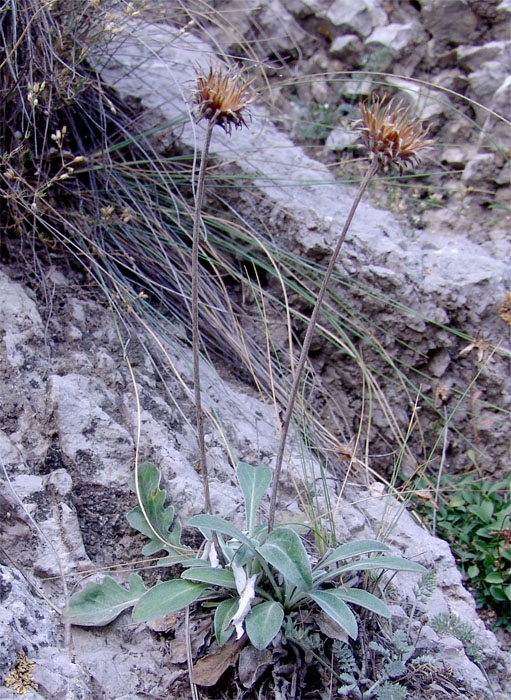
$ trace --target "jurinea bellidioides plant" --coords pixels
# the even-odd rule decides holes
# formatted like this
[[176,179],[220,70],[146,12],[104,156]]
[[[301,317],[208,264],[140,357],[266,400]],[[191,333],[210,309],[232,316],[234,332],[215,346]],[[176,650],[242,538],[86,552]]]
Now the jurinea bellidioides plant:
[[[99,583],[91,583],[70,598],[69,613],[71,624],[90,626],[105,625],[132,606],[134,622],[144,622],[184,608],[193,603],[206,603],[214,608],[214,626],[217,642],[222,646],[234,635],[239,639],[245,634],[256,649],[265,649],[279,632],[299,623],[299,612],[317,606],[354,638],[358,635],[357,622],[349,604],[360,606],[385,617],[390,617],[390,611],[381,599],[363,589],[343,586],[343,575],[353,571],[383,570],[425,572],[424,566],[389,554],[390,547],[375,540],[362,540],[344,544],[328,552],[318,560],[308,554],[302,535],[303,527],[274,525],[276,495],[284,447],[295,398],[320,306],[339,251],[359,201],[369,181],[382,162],[411,163],[426,144],[421,128],[409,126],[400,107],[385,108],[377,101],[361,110],[364,120],[363,132],[374,157],[349,214],[327,272],[310,322],[288,404],[276,470],[239,463],[236,476],[244,498],[245,523],[243,532],[228,521],[211,513],[200,395],[198,309],[198,252],[205,169],[213,127],[217,124],[228,132],[245,125],[244,111],[255,97],[238,72],[211,69],[208,76],[198,75],[194,98],[197,121],[208,120],[197,185],[193,239],[193,289],[192,296],[195,396],[201,467],[204,481],[206,513],[189,518],[188,526],[198,529],[205,539],[198,553],[181,543],[182,527],[174,518],[174,507],[165,505],[166,493],[159,488],[161,475],[154,465],[146,462],[136,467],[132,487],[137,494],[138,505],[126,515],[131,525],[150,539],[141,552],[148,557],[164,550],[167,554],[157,561],[160,567],[182,565],[181,577],[162,581],[148,590],[139,574],[131,573],[126,589],[107,576]],[[273,479],[269,522],[257,524],[258,508]]]
[[[218,644],[223,645],[235,634],[239,640],[245,632],[254,647],[263,650],[288,623],[297,624],[302,611],[317,605],[353,639],[358,635],[357,622],[349,604],[357,605],[388,618],[391,612],[381,599],[360,588],[342,586],[342,577],[350,572],[374,570],[402,570],[425,573],[426,569],[418,563],[388,555],[390,547],[375,540],[362,540],[344,544],[328,552],[313,565],[297,528],[290,525],[276,527],[269,532],[268,523],[256,524],[258,507],[271,482],[272,469],[262,466],[257,467],[241,462],[237,470],[237,478],[244,497],[245,523],[243,531],[221,517],[209,514],[195,515],[187,523],[199,530],[205,539],[199,554],[181,543],[181,525],[174,521],[174,507],[165,505],[166,492],[159,488],[160,472],[152,463],[142,463],[139,469],[139,490],[143,507],[137,506],[126,515],[130,524],[150,539],[141,552],[149,557],[162,550],[167,553],[156,564],[162,567],[180,565],[184,568],[180,577],[163,581],[148,590],[139,574],[131,573],[127,590],[107,575],[101,583],[91,583],[71,597],[69,608],[70,622],[75,625],[98,626],[108,624],[127,608],[133,607],[133,621],[138,622],[148,621],[181,609],[195,602],[214,606],[214,629]],[[371,557],[357,558],[366,554],[376,554]],[[151,519],[149,525],[143,513]]]

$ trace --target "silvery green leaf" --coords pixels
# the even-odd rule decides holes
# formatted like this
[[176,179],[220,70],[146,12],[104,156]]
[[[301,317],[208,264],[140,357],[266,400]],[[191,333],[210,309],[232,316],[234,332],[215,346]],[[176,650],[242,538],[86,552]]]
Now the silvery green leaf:
[[69,604],[69,619],[72,624],[84,626],[103,626],[115,619],[123,610],[136,604],[147,590],[139,574],[131,573],[128,582],[128,589],[121,586],[110,576],[106,576],[101,583],[89,583],[80,591],[71,596]]
[[210,565],[209,561],[201,559],[193,558],[195,559],[189,559],[181,563],[182,567],[186,568],[195,567],[206,567],[204,568],[210,567]]
[[220,646],[226,643],[232,635],[234,631],[234,627],[232,624],[232,619],[239,605],[239,598],[233,597],[222,601],[217,607],[214,616],[214,626],[217,642]]
[[255,555],[254,550],[250,549],[244,545],[241,545],[234,556],[231,561],[237,565],[243,567],[251,561],[253,560]]
[[300,590],[308,590],[312,588],[312,573],[309,558],[300,537],[292,530],[286,527],[278,527],[271,532],[263,544],[256,549],[264,558],[271,565]]
[[369,570],[378,569],[400,571],[410,571],[423,574],[427,572],[426,568],[418,563],[400,557],[382,556],[376,556],[376,557],[354,561],[344,565],[331,572],[329,572],[315,580],[315,583],[322,582],[349,571],[358,570]]
[[354,614],[338,594],[337,589],[328,589],[309,592],[308,596],[317,603],[322,610],[334,621],[341,626],[351,638],[356,639],[358,635],[358,626]]
[[234,577],[231,571],[222,568],[204,567],[197,567],[185,570],[181,575],[182,579],[204,583],[230,589],[236,590],[236,586]]
[[320,564],[320,568],[325,567],[335,562],[352,557],[373,552],[381,552],[390,551],[390,546],[376,540],[360,540],[341,545],[332,551]]
[[243,492],[245,503],[247,528],[249,536],[252,536],[255,528],[256,513],[261,500],[265,493],[272,479],[272,470],[267,467],[260,466],[256,467],[243,462],[239,462],[237,470],[237,474],[238,480]]
[[281,627],[284,616],[284,611],[280,603],[273,601],[266,601],[253,607],[247,616],[245,622],[246,632],[251,642],[255,648],[261,650],[266,648],[278,633]]
[[381,599],[370,593],[362,589],[356,588],[349,588],[339,587],[335,589],[338,597],[346,602],[358,605],[387,618],[391,618],[391,613],[388,607]]
[[[158,564],[162,565],[168,562],[173,564],[190,557],[193,553],[191,549],[181,544],[181,526],[179,522],[174,522],[174,508],[170,506],[165,507],[166,491],[159,488],[161,477],[160,472],[156,466],[149,462],[144,462],[138,466],[138,482],[140,498],[145,512],[145,517],[139,504],[127,513],[126,517],[132,527],[148,537],[151,541],[143,547],[142,552],[145,556],[150,556],[163,549],[168,552],[170,558],[161,559]],[[131,489],[135,491],[134,473],[131,480]]]
[[254,545],[249,538],[233,525],[224,519],[217,516],[205,514],[201,514],[193,516],[189,519],[188,524],[194,527],[205,528],[228,535],[233,538],[244,544],[254,552]]
[[207,589],[206,585],[201,584],[179,579],[162,582],[157,584],[143,595],[135,607],[133,613],[133,620],[136,622],[145,622],[166,615],[171,612],[181,609],[194,602]]

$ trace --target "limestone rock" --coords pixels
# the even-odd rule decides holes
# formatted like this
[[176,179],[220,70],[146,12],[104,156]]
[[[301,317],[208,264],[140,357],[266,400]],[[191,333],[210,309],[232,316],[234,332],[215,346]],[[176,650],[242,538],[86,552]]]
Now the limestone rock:
[[[388,70],[393,64],[396,59],[400,57],[406,49],[411,50],[418,35],[417,26],[411,23],[403,24],[393,23],[377,27],[367,38],[364,43],[367,49],[373,51],[385,52],[387,56],[382,59],[381,70]],[[420,59],[420,52],[414,51],[418,62]]]
[[327,139],[325,145],[325,150],[340,151],[353,148],[359,141],[359,135],[357,132],[349,131],[343,128],[337,128],[332,130]]
[[388,83],[398,91],[398,98],[403,100],[407,104],[411,106],[412,112],[416,117],[422,120],[433,120],[444,113],[445,107],[440,100],[437,99],[435,94],[423,86],[419,85],[414,81],[396,76],[389,76],[387,79]]
[[[481,68],[470,73],[468,77],[469,88],[468,95],[483,105],[487,106],[495,104],[494,99],[498,102],[500,109],[504,110],[503,116],[509,113],[509,106],[505,104],[505,99],[509,94],[509,87],[505,88],[506,82],[509,78],[509,74],[505,64],[498,60],[484,62]],[[479,124],[483,125],[489,116],[488,110],[475,104],[474,106]],[[501,97],[496,96],[501,89]]]
[[[59,629],[60,624],[57,615],[33,589],[29,588],[23,576],[12,568],[0,564],[0,587],[2,602],[0,613],[0,667],[4,676],[15,668],[16,660],[16,650],[24,649],[28,658],[35,662],[32,678],[38,689],[30,691],[30,697],[36,700],[93,700],[97,697],[87,675],[78,663],[72,661],[71,656],[63,646],[63,637]],[[17,696],[11,691],[2,686],[0,690],[0,700],[10,700]]]
[[[415,238],[400,227],[390,212],[376,209],[364,198],[353,222],[343,252],[343,271],[366,284],[387,283],[389,278],[375,277],[374,270],[384,268],[393,270],[393,295],[406,306],[416,307],[423,316],[425,307],[459,325],[464,332],[484,326],[499,337],[500,322],[489,300],[503,297],[508,283],[508,268],[504,260],[492,258],[488,252],[469,240],[448,241],[439,233],[423,232]],[[212,142],[212,150],[217,158],[236,162],[251,178],[253,184],[279,214],[277,219],[270,218],[265,224],[274,227],[274,235],[286,230],[286,245],[295,245],[307,255],[324,255],[334,246],[339,225],[349,207],[353,194],[351,190],[331,181],[327,167],[308,157],[283,134],[275,130],[262,106],[253,105],[253,120],[250,129],[227,136],[218,129]],[[134,97],[166,122],[182,117],[181,87],[183,80],[193,77],[191,65],[209,50],[205,44],[188,36],[182,46],[172,37],[172,29],[145,25],[135,21],[130,27],[130,41],[120,37],[114,61],[103,60],[102,68],[105,79],[115,85],[122,95]],[[431,328],[407,340],[424,354],[448,346],[453,354],[459,352],[453,337],[444,336],[438,328]],[[418,114],[424,118],[442,102],[438,100],[430,102],[427,92],[423,95],[414,82],[399,83],[395,84],[415,98]],[[195,127],[187,120],[181,133],[182,141],[191,147],[201,140],[202,126]],[[331,380],[342,394],[350,384],[350,375],[341,371]],[[356,296],[351,300],[376,318],[381,313],[375,301],[375,309],[368,310],[368,299],[361,294],[360,300]],[[505,360],[496,359],[502,377],[492,390],[500,391],[505,382]],[[421,355],[409,352],[404,360],[412,366],[420,362]],[[498,447],[499,459],[508,460],[509,443]],[[282,183],[288,183],[291,172],[293,187],[282,187]],[[511,400],[507,395],[498,404],[507,405]],[[383,315],[380,322],[388,327],[389,319]],[[293,212],[292,221],[285,218],[285,211]],[[455,373],[463,371],[457,362]],[[395,328],[394,333],[398,336],[403,330]],[[159,60],[151,60],[150,55],[157,55]]]
[[495,155],[491,153],[482,153],[477,155],[467,163],[463,172],[462,179],[464,182],[471,183],[479,183],[491,179],[495,171]]
[[278,0],[272,0],[261,4],[260,9],[256,14],[255,18],[261,34],[265,39],[264,48],[267,56],[281,56],[286,57],[299,55],[306,38],[306,34],[290,13]]
[[464,44],[473,36],[478,24],[478,17],[472,10],[468,0],[421,0],[421,12],[425,27],[430,33],[434,39],[437,49],[443,46],[451,44]]
[[511,63],[511,41],[493,41],[479,46],[474,46],[462,45],[457,47],[456,52],[458,62],[460,66],[471,72],[476,70],[480,70],[485,64],[491,61],[499,61],[503,63],[504,67]]
[[[116,333],[108,313],[95,303],[67,295],[64,306],[44,322],[33,293],[0,270],[0,394],[4,416],[0,428],[0,456],[9,473],[15,495],[7,488],[0,496],[2,541],[32,577],[56,575],[61,569],[79,576],[83,569],[132,560],[142,543],[128,528],[124,513],[135,504],[127,486],[134,461],[137,414]],[[509,286],[510,232],[481,230],[480,241],[451,237],[443,230],[424,232],[402,228],[392,214],[363,201],[345,247],[341,271],[363,284],[375,285],[412,311],[399,320],[384,315],[376,299],[354,292],[351,301],[389,330],[389,338],[400,334],[419,351],[414,355],[403,345],[400,360],[449,383],[458,380],[468,369],[457,357],[460,347],[437,324],[452,324],[462,334],[484,325],[497,339],[502,325],[495,311]],[[11,567],[0,568],[0,591],[5,597],[0,615],[0,663],[12,669],[15,650],[23,646],[37,663],[33,678],[41,688],[33,697],[60,700],[133,700],[166,694],[184,670],[171,662],[172,651],[146,627],[126,625],[126,616],[104,630],[73,630],[76,664],[64,648],[59,618]],[[324,257],[332,248],[354,192],[332,181],[328,169],[307,156],[272,125],[268,112],[255,105],[251,129],[228,137],[216,131],[212,146],[217,159],[235,160],[258,188],[257,201],[270,212],[266,224],[282,244],[305,255]],[[391,24],[381,1],[275,0],[260,7],[255,17],[272,39],[265,51],[294,56],[306,34],[293,17],[317,20],[332,39],[330,56],[361,66],[364,44],[375,51],[385,47],[392,70],[403,62],[405,76],[423,56],[422,39],[409,7],[393,7]],[[125,97],[134,97],[160,121],[185,118],[181,139],[189,149],[199,144],[204,130],[192,123],[187,110],[185,82],[193,77],[193,62],[204,66],[213,49],[206,42],[168,27],[130,20],[107,56],[96,57],[105,77]],[[416,558],[438,572],[439,586],[427,615],[452,610],[474,625],[500,700],[506,700],[510,662],[478,619],[471,596],[465,590],[447,544],[428,535],[398,503],[373,486],[370,490],[351,486],[340,505],[336,525],[340,542],[375,536],[382,526],[396,553]],[[151,363],[140,362],[135,371],[142,399],[140,455],[157,463],[181,520],[202,510],[202,484],[194,465],[198,449],[190,420],[189,361],[186,348],[168,348],[186,387],[166,375],[171,392],[165,393]],[[491,41],[478,47],[478,3],[461,0],[423,0],[421,15],[433,38],[427,60],[439,67],[434,56],[443,50],[443,68],[434,78],[439,87],[467,90],[508,119],[511,83],[506,67],[510,41],[494,27]],[[206,438],[211,461],[213,509],[240,524],[242,499],[233,477],[235,459],[272,465],[278,440],[275,417],[259,399],[223,381],[209,368],[203,367],[204,400],[212,415],[220,415],[224,433],[208,421]],[[444,149],[443,161],[462,168],[464,184],[496,180],[505,204],[510,174],[503,170],[494,174],[494,155],[478,152],[461,128],[456,133],[457,149]],[[475,692],[483,692],[485,681],[456,641],[438,636],[427,623],[422,630],[424,650],[449,660]],[[426,119],[445,115],[442,104],[410,79],[388,77],[394,88],[411,102],[419,117]],[[511,410],[511,380],[505,358],[498,356],[478,379],[503,407]],[[481,110],[476,115],[489,141],[505,145],[509,131]],[[494,425],[488,438],[504,463],[509,463],[509,438],[505,425]],[[348,399],[349,374],[333,358],[325,361],[325,376],[334,371],[337,394]],[[255,32],[244,1],[234,7],[242,36]],[[285,476],[281,510],[297,513],[296,493]],[[345,93],[357,98],[372,91],[371,79],[345,83]],[[508,31],[511,1],[505,0],[495,8],[495,22]],[[353,145],[353,140],[334,129],[326,145],[337,150]],[[412,597],[415,577],[400,573],[397,578],[403,597]],[[66,294],[68,280],[56,269],[49,276],[59,294]],[[45,584],[45,593],[59,606],[63,601],[58,582]],[[405,424],[409,413],[389,394],[395,416]],[[290,463],[300,471],[302,452],[290,449]],[[52,333],[63,340],[57,350],[52,344]],[[483,419],[491,426],[495,416],[488,410]],[[386,425],[375,409],[374,425]],[[324,96],[325,82],[315,88],[319,97]],[[0,699],[13,697],[1,688]]]
[[355,3],[350,0],[335,0],[324,14],[324,17],[335,27],[345,33],[356,34],[361,37],[367,37],[375,27],[386,24],[387,16],[381,4],[378,0],[361,0]]
[[[511,120],[511,75],[508,75],[495,92],[494,98],[491,104],[492,110],[509,121]],[[505,122],[492,117],[485,125],[485,129],[487,133],[487,138],[490,143],[494,137],[500,145],[505,149],[509,149],[510,141],[510,134],[509,125]]]
[[[12,665],[14,650],[23,645],[37,664],[33,679],[41,686],[40,698],[62,700],[103,697],[107,700],[140,699],[145,695],[166,693],[186,671],[172,662],[172,639],[169,651],[146,626],[126,624],[125,616],[103,629],[72,628],[73,646],[76,662],[71,661],[63,646],[56,616],[19,585],[18,575],[2,568],[0,589],[9,596],[1,617],[4,664]],[[472,599],[463,588],[448,545],[430,536],[412,520],[400,504],[384,494],[382,490],[351,486],[338,510],[336,527],[340,542],[375,536],[386,523],[393,523],[384,534],[396,551],[422,562],[439,572],[439,588],[432,612],[453,609],[473,624],[486,651],[493,678],[505,677],[506,657],[499,652],[494,636],[484,630],[475,613]],[[121,556],[132,558],[140,545],[132,535],[124,534],[118,524],[134,501],[119,497],[122,488],[105,488],[100,473],[105,467],[111,474],[113,484],[119,485],[127,475],[123,461],[112,462],[109,453],[96,452],[96,470],[81,472],[79,463],[71,464],[72,454],[67,455],[74,477],[63,468],[52,469],[48,475],[14,474],[13,483],[19,495],[30,505],[32,494],[39,494],[30,513],[43,524],[52,519],[52,498],[61,509],[73,494],[85,543],[90,542],[90,530],[94,530],[100,546],[90,549],[96,565],[107,561],[118,562]],[[194,473],[189,450],[194,448],[194,439],[185,422],[178,425],[153,383],[145,379],[149,369],[142,365],[138,376],[142,402],[148,405],[142,415],[142,455],[155,459],[164,473],[165,483],[181,518],[202,509],[200,483]],[[279,435],[271,413],[264,403],[221,380],[211,368],[204,367],[205,398],[220,417],[229,445],[242,459],[272,464]],[[221,433],[212,424],[207,433],[208,451],[213,468],[212,481],[215,511],[239,521],[242,498],[232,479],[232,470]],[[482,686],[479,672],[450,638],[436,638],[428,625],[423,633],[432,643],[425,650],[451,658],[459,674],[476,690]],[[111,363],[89,366],[86,385],[73,379],[70,387],[90,390],[95,403],[104,408],[115,403],[104,379]],[[0,506],[17,531],[9,533],[9,551],[18,553],[30,530],[25,515],[3,496]],[[124,420],[98,421],[96,437],[101,442],[102,431],[116,444],[132,429],[134,415],[125,407]],[[56,550],[69,572],[74,559],[74,573],[79,573],[84,549],[64,542],[66,548]],[[112,320],[101,306],[90,306],[87,323],[103,325],[101,337],[109,338]],[[59,347],[61,367],[68,367],[83,338]],[[281,511],[296,512],[296,491],[284,483]],[[412,595],[416,577],[400,573],[397,578],[404,599]],[[78,424],[88,431],[89,404],[77,401]],[[39,359],[38,371],[51,378],[52,352]],[[302,452],[298,448],[289,454],[296,474],[300,472]],[[92,518],[85,518],[83,503],[87,495],[86,486],[95,497],[89,507]],[[76,539],[73,522],[65,518],[61,520],[64,532]],[[183,360],[183,347],[174,358],[184,373],[189,363]],[[31,576],[36,576],[40,562],[25,562]],[[393,268],[378,270],[384,280],[392,272],[393,284],[397,281]],[[122,353],[119,347],[117,356],[110,350],[122,376]],[[0,372],[8,363],[4,347],[0,355]],[[40,433],[44,430],[48,416],[38,415]],[[56,430],[66,431],[67,422],[61,424],[57,413]],[[187,481],[186,500],[179,500],[179,489],[185,489]],[[77,301],[69,298],[62,308],[71,308]],[[9,278],[4,275],[4,288],[9,297]],[[184,412],[190,399],[179,397]],[[328,485],[335,494],[336,482],[329,479]],[[110,529],[104,525],[109,519],[115,526]],[[121,382],[116,391],[126,393]],[[37,350],[37,338],[29,350]],[[35,391],[24,383],[23,391]],[[386,245],[387,255],[394,247]],[[308,471],[315,468],[312,459]]]
[[335,37],[330,47],[329,52],[334,58],[338,58],[350,64],[355,66],[359,65],[360,59],[363,49],[363,45],[358,36],[354,34],[346,34],[344,33]]

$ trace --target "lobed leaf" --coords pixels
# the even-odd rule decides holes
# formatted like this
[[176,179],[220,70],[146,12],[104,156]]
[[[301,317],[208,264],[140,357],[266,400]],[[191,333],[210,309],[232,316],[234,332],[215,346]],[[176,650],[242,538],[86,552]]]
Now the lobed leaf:
[[[174,517],[174,508],[170,505],[165,508],[166,491],[159,488],[161,477],[160,472],[156,466],[149,462],[143,462],[138,469],[138,482],[140,498],[150,526],[139,504],[125,515],[129,523],[132,527],[148,537],[151,541],[143,547],[142,553],[146,556],[150,556],[163,549],[169,553],[171,560],[161,559],[159,564],[174,563],[190,557],[192,550],[181,545],[181,525],[177,521],[173,527]],[[131,487],[132,491],[136,491],[133,473]]]

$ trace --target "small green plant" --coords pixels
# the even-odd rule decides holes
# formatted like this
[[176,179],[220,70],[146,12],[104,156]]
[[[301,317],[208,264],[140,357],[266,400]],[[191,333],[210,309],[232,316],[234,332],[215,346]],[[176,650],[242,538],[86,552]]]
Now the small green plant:
[[481,660],[481,648],[475,640],[475,633],[472,625],[468,622],[464,621],[457,615],[453,613],[439,613],[431,622],[432,627],[440,634],[446,635],[450,635],[462,642],[467,656],[475,662],[479,664]]
[[360,672],[353,653],[348,644],[335,641],[333,647],[333,653],[341,670],[339,677],[343,684],[338,687],[338,693],[341,697],[351,695],[362,700],[368,700],[373,697],[379,700],[402,700],[407,697],[407,690],[405,686],[395,680],[403,678],[410,670],[409,665],[434,661],[431,657],[425,656],[418,658],[412,658],[415,651],[415,644],[407,642],[407,633],[401,629],[396,629],[384,645],[374,641],[369,642],[369,647],[373,652],[376,658],[381,659],[375,672],[376,678],[367,690],[362,690],[363,685],[360,681]]
[[[343,696],[351,696],[364,700],[372,698],[379,700],[402,700],[407,697],[407,688],[395,680],[402,678],[410,671],[409,665],[433,662],[433,658],[427,655],[415,656],[418,637],[412,643],[410,633],[412,624],[415,618],[418,603],[429,601],[436,587],[436,575],[427,570],[414,589],[415,598],[409,613],[407,629],[396,629],[386,638],[379,642],[373,640],[369,642],[369,648],[373,652],[374,660],[370,665],[372,678],[361,678],[361,673],[352,650],[347,643],[335,641],[332,648],[339,671],[339,677],[343,684],[338,687],[338,695]],[[370,683],[368,690],[362,690]]]
[[[363,540],[345,544],[334,549],[313,565],[301,537],[292,525],[274,527],[270,532],[267,524],[256,526],[256,511],[272,480],[272,469],[240,463],[237,472],[238,481],[244,496],[246,528],[245,533],[223,518],[208,514],[195,515],[187,523],[200,530],[205,539],[201,556],[181,543],[181,526],[174,521],[174,508],[165,505],[165,491],[160,489],[160,472],[153,464],[145,462],[138,469],[140,504],[129,512],[127,517],[131,525],[151,539],[142,552],[150,556],[163,549],[168,554],[157,562],[159,566],[183,565],[181,577],[159,582],[148,590],[138,574],[131,574],[127,590],[107,576],[101,583],[92,583],[71,597],[69,608],[70,622],[77,625],[96,626],[107,624],[129,607],[133,607],[133,619],[137,622],[148,621],[185,607],[195,602],[206,602],[215,607],[214,626],[217,642],[222,646],[235,634],[239,639],[245,631],[254,648],[265,649],[280,631],[296,623],[296,613],[300,608],[317,605],[354,640],[359,632],[357,622],[349,604],[355,604],[389,619],[390,611],[381,599],[362,589],[346,587],[339,583],[345,573],[378,569],[424,572],[424,567],[406,559],[384,555],[391,548],[375,540]],[[364,554],[376,554],[362,559],[353,559]]]
[[457,615],[451,612],[438,614],[431,622],[432,627],[441,635],[450,635],[462,642],[466,655],[477,665],[487,680],[489,692],[494,699],[495,696],[491,687],[491,683],[483,663],[483,656],[481,648],[475,639],[475,633],[474,629],[470,623],[463,620]]
[[[478,480],[469,474],[460,478],[446,476],[441,483],[442,492],[452,493],[451,497],[440,501],[436,516],[438,534],[450,544],[465,577],[469,580],[476,599],[477,606],[491,608],[497,615],[496,624],[511,630],[511,474],[497,483],[488,479]],[[427,502],[420,508],[423,514],[432,518],[431,504]]]
[[325,142],[331,132],[351,110],[349,106],[340,102],[335,106],[328,102],[320,103],[313,101],[301,106],[297,109],[297,118],[296,135],[299,140],[308,143],[314,141]]

